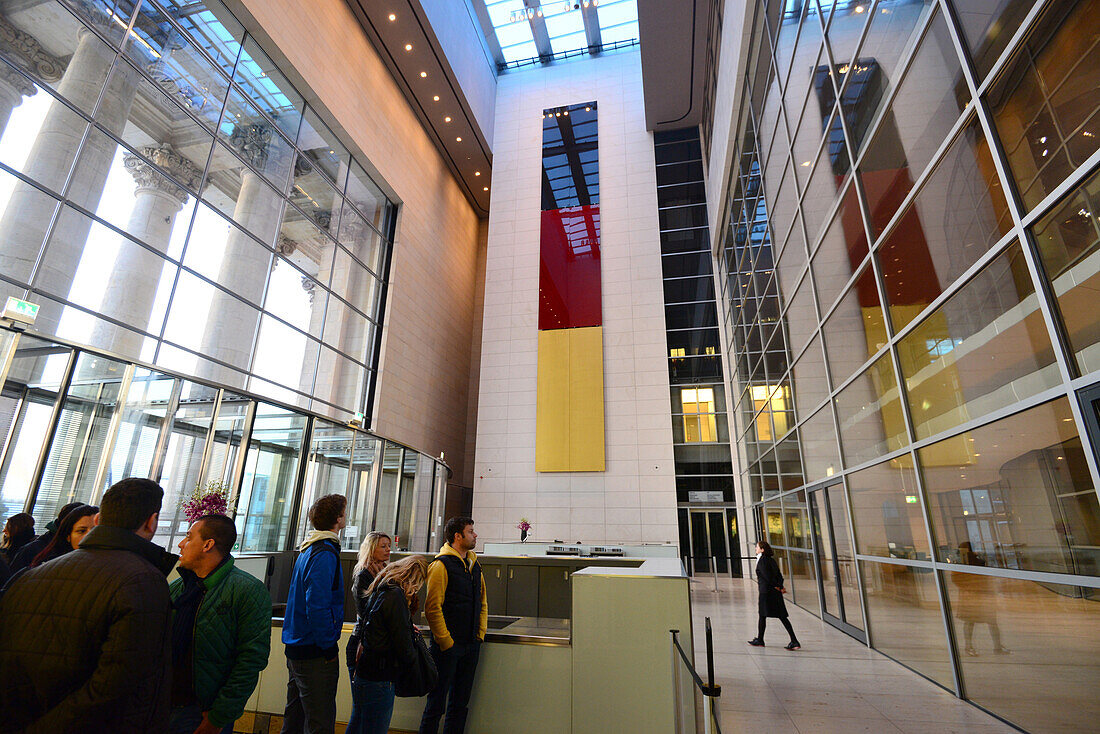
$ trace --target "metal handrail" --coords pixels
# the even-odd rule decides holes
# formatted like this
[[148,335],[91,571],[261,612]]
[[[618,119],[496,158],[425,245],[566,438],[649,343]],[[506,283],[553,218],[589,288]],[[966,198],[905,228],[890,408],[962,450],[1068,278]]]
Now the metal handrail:
[[707,668],[707,683],[700,677],[679,642],[678,638],[679,630],[670,629],[673,675],[676,734],[682,734],[680,712],[682,705],[680,698],[680,683],[679,668],[676,663],[676,654],[680,657],[693,680],[694,685],[698,687],[704,698],[704,734],[711,734],[712,731],[721,734],[720,724],[715,713],[714,700],[721,695],[721,685],[714,683],[714,661],[712,631],[710,617],[705,617],[705,633]]

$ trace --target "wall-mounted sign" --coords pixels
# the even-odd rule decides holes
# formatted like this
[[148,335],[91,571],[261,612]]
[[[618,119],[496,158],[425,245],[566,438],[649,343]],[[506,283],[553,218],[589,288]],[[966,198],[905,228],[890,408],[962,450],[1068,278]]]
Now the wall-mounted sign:
[[720,490],[716,491],[688,491],[688,498],[689,502],[724,502],[724,493]]

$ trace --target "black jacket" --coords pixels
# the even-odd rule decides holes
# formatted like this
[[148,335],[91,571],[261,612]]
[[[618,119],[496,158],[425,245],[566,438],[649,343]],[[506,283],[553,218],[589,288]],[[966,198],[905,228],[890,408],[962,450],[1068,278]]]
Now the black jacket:
[[167,730],[170,656],[170,605],[166,577],[178,557],[127,530],[100,525],[89,532],[79,548],[47,564],[26,571],[11,583],[0,601],[0,712],[0,732],[99,732],[130,733],[161,732]]
[[11,573],[14,574],[20,570],[29,566],[31,562],[49,543],[55,535],[56,530],[49,530],[25,545],[15,554],[14,559],[9,562]]
[[[385,582],[366,599],[366,611],[361,613],[357,620],[356,628],[361,636],[362,653],[354,667],[354,674],[361,679],[376,681],[396,681],[399,671],[410,669],[418,661],[413,641],[414,632],[409,607],[402,588],[391,582]],[[375,609],[374,614],[370,615],[371,609]]]
[[756,567],[756,574],[759,591],[759,615],[766,617],[784,618],[788,616],[783,595],[778,589],[784,587],[784,579],[780,571],[778,564],[773,557],[761,556]]
[[10,565],[14,565],[17,558],[22,550],[37,541],[33,531],[28,528],[22,533],[11,538],[9,547],[0,549],[0,556]]
[[365,593],[374,579],[374,575],[365,567],[355,573],[352,588],[352,593],[356,603],[357,615],[357,623],[348,639],[345,650],[346,664],[349,669],[354,669],[356,656],[358,650],[360,625],[358,620],[365,619],[367,597]]
[[435,557],[443,566],[447,572],[447,583],[446,590],[441,606],[444,619],[451,636],[455,643],[468,643],[479,639],[479,629],[482,605],[482,572],[480,564],[475,561],[472,568],[468,570],[464,560],[456,555],[440,554]]

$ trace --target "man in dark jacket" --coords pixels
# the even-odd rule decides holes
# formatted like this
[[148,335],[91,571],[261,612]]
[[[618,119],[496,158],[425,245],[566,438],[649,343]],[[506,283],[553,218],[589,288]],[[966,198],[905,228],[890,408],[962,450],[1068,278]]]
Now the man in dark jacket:
[[81,506],[82,502],[71,502],[61,508],[56,519],[46,523],[46,531],[30,542],[23,546],[15,556],[10,564],[10,573],[13,575],[22,569],[27,567],[51,541],[61,523],[72,509]]
[[444,724],[444,734],[460,734],[464,731],[481,642],[485,639],[488,612],[481,568],[473,551],[477,538],[472,518],[456,517],[447,521],[444,532],[448,540],[428,569],[425,612],[433,637],[430,649],[438,671],[437,685],[428,695],[419,730],[420,734],[436,734],[450,692]]
[[127,478],[111,486],[102,498],[98,525],[86,535],[79,548],[49,563],[23,572],[9,587],[0,601],[0,711],[0,731],[56,733],[81,731],[143,734],[165,731],[168,718],[169,600],[166,578],[177,558],[150,542],[157,528],[163,489],[149,479]]
[[174,610],[172,633],[172,708],[170,726],[172,734],[230,734],[258,682],[259,673],[266,667],[269,658],[272,604],[269,592],[260,580],[235,567],[230,551],[238,538],[233,520],[223,515],[205,515],[194,522],[180,544],[179,578],[169,586]]
[[302,544],[293,569],[281,638],[285,646],[288,672],[288,689],[282,734],[332,734],[335,728],[336,710],[336,693],[339,676],[338,643],[343,622],[345,589],[339,557],[339,533],[346,525],[346,497],[334,494],[321,497],[311,506],[308,517],[313,527]]

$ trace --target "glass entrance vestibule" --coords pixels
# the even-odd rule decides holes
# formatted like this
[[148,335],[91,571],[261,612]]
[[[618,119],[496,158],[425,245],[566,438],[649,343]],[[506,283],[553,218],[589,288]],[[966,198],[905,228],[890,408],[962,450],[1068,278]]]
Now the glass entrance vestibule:
[[369,530],[381,530],[393,535],[395,549],[431,550],[440,531],[432,515],[442,507],[449,469],[442,461],[360,429],[253,396],[31,335],[0,329],[0,512],[4,518],[21,511],[32,513],[40,529],[66,504],[75,501],[97,504],[106,488],[123,477],[151,477],[166,489],[155,543],[172,547],[187,529],[180,504],[197,487],[219,482],[229,489],[229,510],[239,530],[237,552],[265,552],[292,549],[305,533],[307,507],[319,496],[336,492],[349,498],[343,547],[354,550]]

